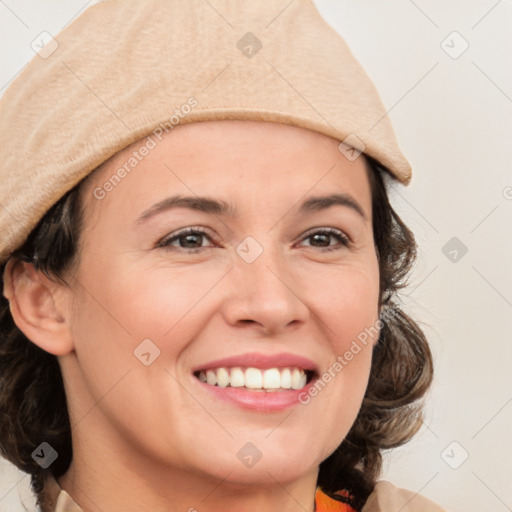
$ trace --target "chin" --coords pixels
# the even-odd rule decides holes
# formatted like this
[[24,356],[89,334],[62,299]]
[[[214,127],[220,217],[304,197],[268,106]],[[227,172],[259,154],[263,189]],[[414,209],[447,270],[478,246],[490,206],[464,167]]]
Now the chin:
[[260,485],[268,486],[277,483],[284,485],[297,480],[307,474],[317,470],[322,458],[321,454],[311,453],[311,449],[307,447],[308,443],[293,442],[279,443],[271,442],[267,439],[257,440],[244,442],[236,441],[232,443],[231,449],[222,450],[222,454],[211,449],[207,458],[203,458],[198,464],[202,471],[217,479],[222,480],[235,486]]
[[252,467],[241,467],[238,465],[232,465],[224,472],[220,471],[216,471],[215,478],[225,480],[224,485],[228,485],[234,488],[245,488],[249,486],[269,487],[274,484],[286,485],[298,480],[305,475],[313,471],[317,471],[318,466],[313,466],[304,464],[305,457],[302,457],[303,464],[292,463],[277,460],[264,462],[261,460]]

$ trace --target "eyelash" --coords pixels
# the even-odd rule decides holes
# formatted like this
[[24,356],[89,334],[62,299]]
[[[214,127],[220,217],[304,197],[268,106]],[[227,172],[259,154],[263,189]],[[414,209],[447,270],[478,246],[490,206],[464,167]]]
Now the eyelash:
[[326,234],[331,236],[337,239],[341,246],[336,246],[318,247],[323,252],[328,252],[345,248],[349,248],[353,245],[349,237],[341,231],[333,228],[312,228],[314,229],[305,233],[302,238],[301,241],[308,239],[315,235],[320,234]]
[[[191,227],[163,239],[158,242],[156,247],[172,250],[176,249],[180,250],[184,250],[195,254],[206,247],[189,248],[183,247],[177,247],[171,246],[171,243],[179,239],[188,235],[202,235],[208,238],[211,242],[217,243],[213,236],[205,229],[200,227]],[[342,232],[333,228],[313,228],[315,229],[305,233],[301,240],[302,241],[312,237],[318,234],[327,234],[337,239],[341,246],[336,245],[318,248],[323,252],[328,252],[345,248],[350,248],[352,245],[350,238]]]

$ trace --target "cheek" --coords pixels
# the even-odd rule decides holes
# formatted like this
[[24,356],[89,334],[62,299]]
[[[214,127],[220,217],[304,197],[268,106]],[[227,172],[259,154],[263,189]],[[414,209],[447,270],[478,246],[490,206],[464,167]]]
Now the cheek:
[[321,319],[325,329],[326,336],[333,350],[337,355],[341,355],[350,347],[351,341],[359,336],[366,339],[367,344],[373,344],[375,336],[364,336],[368,329],[375,325],[378,319],[379,299],[379,270],[376,258],[368,257],[366,261],[356,264],[349,264],[335,268],[327,268],[315,273],[315,278],[308,277],[309,288],[304,292],[306,296],[313,297],[310,309]]
[[98,382],[105,386],[116,368],[119,375],[128,368],[139,369],[141,363],[135,356],[148,338],[154,345],[148,345],[156,353],[163,355],[158,363],[167,365],[172,369],[183,351],[203,327],[211,312],[211,301],[215,299],[214,294],[207,295],[222,274],[218,269],[205,267],[203,271],[168,268],[147,267],[127,262],[108,266],[100,262],[109,260],[100,257],[93,261],[86,262],[80,281],[82,285],[75,306],[75,316],[72,323],[77,355],[87,375],[93,376],[92,387]]
[[[195,306],[212,285],[207,276],[190,273],[136,269],[126,264],[106,266],[99,261],[85,268],[78,278],[80,283],[76,297],[72,325],[77,364],[69,373],[70,395],[74,396],[74,419],[86,417],[90,423],[101,413],[113,420],[120,431],[130,430],[129,436],[139,436],[141,427],[151,428],[142,421],[132,424],[134,406],[139,413],[156,420],[157,404],[176,403],[180,388],[169,375],[162,370],[167,368],[172,375],[182,352],[201,328],[200,308]],[[150,366],[145,366],[142,354],[149,352]],[[218,271],[211,280],[218,279]],[[158,401],[154,390],[159,390]],[[88,410],[94,410],[96,414],[89,414]]]
[[181,269],[169,267],[143,269],[134,267],[132,271],[126,270],[132,276],[122,284],[122,292],[118,289],[110,289],[108,293],[110,302],[117,303],[121,292],[123,299],[120,314],[135,337],[140,338],[154,337],[167,345],[170,340],[175,348],[185,344],[187,339],[200,327],[200,322],[205,322],[209,313],[204,311],[205,305],[215,301],[215,292],[205,300],[208,293],[215,285],[222,274],[218,269]]
[[80,313],[85,309],[89,311],[91,318],[100,318],[105,327],[111,324],[111,328],[121,328],[121,332],[128,333],[134,340],[152,334],[162,335],[200,299],[208,280],[204,273],[188,272],[175,268],[161,268],[149,267],[127,258],[118,258],[114,263],[104,263],[112,258],[107,255],[103,256],[98,250],[98,258],[94,261],[85,262],[81,279],[87,292],[81,297],[84,308],[80,307]]
[[343,373],[344,379],[350,381],[352,393],[344,393],[344,396],[353,397],[356,402],[361,400],[365,390],[371,364],[372,350],[378,339],[379,333],[379,321],[378,313],[379,291],[378,268],[365,267],[367,268],[349,271],[342,280],[336,295],[337,299],[330,308],[332,331],[329,340],[336,359],[336,369]]
[[322,330],[326,351],[330,356],[322,368],[317,383],[301,397],[302,403],[313,405],[315,413],[324,417],[325,439],[330,440],[326,445],[325,457],[338,446],[356,419],[367,386],[371,365],[373,347],[378,340],[380,324],[378,314],[379,286],[379,277],[378,264],[376,260],[360,266],[353,265],[328,271],[317,276],[317,291],[309,290],[309,295],[316,297],[310,309],[318,319],[318,324]]

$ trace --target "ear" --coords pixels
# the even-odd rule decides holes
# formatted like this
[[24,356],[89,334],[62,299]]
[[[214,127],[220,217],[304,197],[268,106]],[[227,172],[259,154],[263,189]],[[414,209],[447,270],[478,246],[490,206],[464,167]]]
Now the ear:
[[58,356],[70,353],[74,347],[71,334],[69,313],[71,309],[71,292],[62,284],[52,281],[40,271],[36,271],[33,264],[11,258],[6,265],[4,272],[4,295],[10,302],[10,311],[15,323],[28,339],[45,351]]

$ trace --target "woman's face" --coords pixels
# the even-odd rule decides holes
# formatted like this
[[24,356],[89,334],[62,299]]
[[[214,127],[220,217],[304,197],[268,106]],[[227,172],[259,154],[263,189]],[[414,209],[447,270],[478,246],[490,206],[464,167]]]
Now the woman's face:
[[264,122],[220,121],[180,125],[147,151],[138,150],[149,142],[146,138],[116,155],[88,178],[82,189],[85,214],[79,261],[71,288],[73,295],[71,326],[75,351],[61,358],[76,446],[110,445],[110,457],[166,468],[240,482],[290,481],[316,472],[319,464],[340,444],[356,418],[367,384],[375,336],[365,335],[378,321],[379,272],[372,231],[371,193],[364,158],[349,161],[339,150],[336,140],[301,128]]

